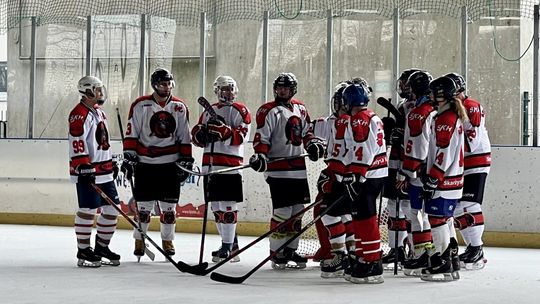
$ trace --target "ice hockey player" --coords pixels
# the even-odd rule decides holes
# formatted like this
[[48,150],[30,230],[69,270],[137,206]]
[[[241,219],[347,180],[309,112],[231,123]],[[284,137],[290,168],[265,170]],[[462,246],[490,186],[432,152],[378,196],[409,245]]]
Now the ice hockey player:
[[[249,139],[251,115],[247,107],[236,99],[239,90],[236,82],[231,76],[218,76],[214,82],[214,92],[219,100],[211,106],[218,117],[214,117],[206,111],[202,113],[197,123],[192,130],[192,142],[197,146],[204,148],[202,163],[204,173],[211,169],[220,169],[242,165],[244,156],[244,145]],[[222,239],[221,246],[218,250],[212,252],[212,262],[218,262],[227,258],[233,251],[238,249],[238,243],[236,235],[236,231],[238,208],[238,203],[243,201],[242,174],[238,171],[233,171],[225,174],[204,177],[204,186],[205,200],[211,202],[211,209],[215,217],[216,227]],[[239,257],[235,256],[230,262],[239,262]]]
[[[406,255],[405,245],[408,236],[407,229],[409,225],[406,219],[404,210],[410,210],[410,201],[407,193],[396,189],[395,184],[397,173],[401,163],[401,157],[404,153],[403,148],[403,140],[405,125],[405,119],[410,111],[414,106],[414,101],[411,97],[411,91],[407,81],[410,75],[415,72],[421,70],[414,68],[403,70],[397,81],[397,91],[402,100],[397,106],[398,111],[402,114],[403,119],[396,117],[396,125],[391,132],[390,139],[391,146],[390,151],[388,169],[388,176],[383,191],[383,197],[387,199],[387,207],[389,215],[388,222],[388,241],[390,250],[387,254],[383,255],[382,261],[384,269],[392,269],[397,255],[398,259],[398,268],[405,261]],[[397,203],[397,199],[399,199],[399,208],[396,213]],[[397,254],[395,249],[396,239],[397,234]],[[387,125],[385,122],[385,130]]]
[[[131,104],[123,146],[124,150],[124,160],[122,164],[122,168],[128,178],[133,174],[135,181],[134,197],[137,202],[138,216],[142,231],[147,231],[156,202],[158,203],[160,215],[160,226],[163,250],[170,256],[175,255],[175,249],[173,244],[176,219],[176,206],[178,202],[180,193],[180,185],[190,176],[178,168],[177,164],[190,169],[193,163],[192,149],[190,141],[189,118],[188,109],[184,101],[172,95],[171,91],[175,85],[173,76],[167,69],[159,68],[151,74],[151,85],[154,90],[153,94],[139,97]],[[144,255],[145,243],[139,231],[134,230],[135,246],[134,255],[139,258]]]
[[[316,161],[323,156],[325,149],[322,139],[315,137],[310,131],[310,118],[306,106],[300,101],[293,98],[297,91],[298,82],[296,76],[291,73],[281,73],[273,82],[274,100],[263,104],[258,110],[256,116],[257,128],[253,143],[255,153],[250,159],[250,164],[255,171],[264,172],[265,179],[269,186],[272,203],[272,217],[269,226],[274,227],[287,220],[303,208],[304,204],[310,202],[309,188],[307,179],[305,159],[301,155],[306,150],[311,160]],[[307,260],[296,252],[298,245],[298,239],[292,242],[282,251],[276,251],[301,229],[301,217],[290,220],[290,224],[270,235],[270,251],[272,255],[272,265],[273,269],[298,268],[305,268]],[[272,159],[286,157],[286,160],[271,162]]]
[[[348,150],[345,144],[345,132],[349,124],[349,116],[346,112],[342,97],[343,90],[353,82],[345,81],[339,83],[335,88],[332,100],[333,114],[323,121],[314,122],[314,135],[325,139],[327,148],[325,161],[328,165],[320,174],[317,184],[318,190],[318,199],[323,201],[319,204],[321,210],[326,210],[327,206],[342,196],[347,193],[345,187],[336,180],[341,180],[346,173],[346,166],[348,162]],[[349,252],[354,256],[354,231],[352,226],[351,205],[350,199],[337,204],[322,217],[322,222],[324,230],[318,238],[327,238],[320,241],[322,250],[326,249],[328,253],[321,254],[321,278],[328,278],[342,277],[349,266]],[[320,126],[324,126],[324,132],[320,130]],[[318,213],[314,211],[314,215]]]
[[407,218],[411,224],[411,228],[413,248],[413,254],[412,258],[403,263],[404,275],[420,276],[422,268],[428,267],[428,250],[432,248],[432,238],[431,229],[427,215],[422,212],[424,205],[422,197],[422,191],[423,183],[421,178],[425,171],[425,164],[427,160],[430,135],[431,133],[431,123],[436,113],[429,96],[429,84],[432,79],[431,75],[424,71],[416,71],[409,76],[407,83],[411,90],[411,97],[414,102],[414,108],[410,110],[406,118],[404,138],[404,152],[400,170],[397,175],[397,187],[408,192],[410,203],[410,208],[404,205],[404,210]]
[[459,267],[458,246],[453,225],[453,216],[455,208],[462,195],[463,185],[464,134],[463,123],[468,117],[460,99],[456,98],[457,86],[451,78],[443,76],[434,80],[429,84],[432,100],[436,103],[437,113],[431,124],[427,163],[422,192],[425,204],[425,210],[428,215],[433,237],[434,252],[430,254],[430,266],[422,270],[421,280],[432,281],[451,281],[459,279]]
[[343,100],[351,119],[345,135],[345,148],[350,149],[349,162],[346,167],[347,173],[340,182],[345,186],[352,201],[352,223],[355,236],[355,260],[351,268],[350,275],[346,274],[344,279],[357,284],[370,284],[383,283],[381,253],[381,242],[379,228],[377,220],[377,212],[376,201],[381,191],[388,173],[386,147],[384,140],[384,128],[381,119],[371,110],[366,107],[370,101],[368,88],[360,84],[353,84],[346,87],[343,92]]
[[[102,257],[110,261],[103,261],[104,264],[116,266],[120,264],[120,256],[109,249],[111,239],[116,229],[118,212],[101,197],[91,185],[96,185],[110,198],[118,205],[119,201],[116,187],[113,181],[115,171],[113,166],[107,117],[101,108],[107,97],[105,87],[97,77],[85,76],[78,81],[78,90],[81,96],[80,101],[69,114],[69,130],[68,139],[69,143],[70,171],[71,181],[76,183],[78,206],[75,218],[75,228],[78,250],[77,255],[78,261],[77,265],[81,267],[99,267],[102,263]],[[102,208],[96,223],[97,231],[95,241],[95,250],[91,246],[91,237],[94,218],[98,208]]]
[[491,160],[491,148],[487,130],[485,126],[485,110],[478,101],[467,96],[465,90],[465,81],[461,75],[455,73],[451,73],[446,75],[454,80],[458,88],[457,96],[463,103],[467,112],[468,117],[468,121],[464,122],[465,136],[464,181],[463,195],[454,212],[455,221],[455,225],[460,232],[467,246],[466,250],[459,257],[465,269],[482,269],[487,261],[484,257],[482,236],[484,229],[484,215],[482,211],[483,196],[486,180],[490,170]]

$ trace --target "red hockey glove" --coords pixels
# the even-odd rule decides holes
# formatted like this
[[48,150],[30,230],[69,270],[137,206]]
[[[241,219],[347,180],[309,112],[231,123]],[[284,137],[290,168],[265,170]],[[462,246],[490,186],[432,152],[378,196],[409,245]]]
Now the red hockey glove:
[[210,120],[207,125],[208,131],[208,133],[214,136],[220,140],[220,141],[224,141],[231,137],[232,133],[231,127],[227,125],[221,121],[217,120]]

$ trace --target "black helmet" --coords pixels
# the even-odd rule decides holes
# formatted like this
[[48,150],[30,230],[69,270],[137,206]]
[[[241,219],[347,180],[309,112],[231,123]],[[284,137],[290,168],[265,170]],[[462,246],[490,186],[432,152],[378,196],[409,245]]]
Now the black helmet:
[[276,79],[274,80],[273,87],[274,92],[278,86],[287,87],[289,87],[293,96],[297,93],[297,86],[298,84],[296,76],[292,73],[280,73]]
[[410,68],[412,69],[407,69],[402,72],[397,81],[397,91],[400,97],[403,98],[409,99],[410,97],[410,92],[411,94],[410,88],[407,84],[408,79],[411,74],[418,71],[422,71],[420,69],[414,68]]
[[428,72],[424,71],[416,71],[410,75],[407,81],[407,83],[411,90],[411,92],[415,94],[417,98],[421,96],[427,95],[429,92],[429,84],[430,82],[433,78],[432,77]]
[[166,69],[162,68],[158,68],[152,73],[151,78],[151,83],[153,87],[155,85],[162,81],[174,81],[174,78],[171,72]]
[[446,100],[452,100],[455,96],[457,92],[457,86],[453,79],[447,76],[442,76],[430,82],[429,87],[430,90],[433,95],[435,100],[442,98]]
[[451,78],[455,83],[457,87],[457,93],[459,93],[465,91],[466,83],[462,75],[455,73],[449,73],[444,76]]

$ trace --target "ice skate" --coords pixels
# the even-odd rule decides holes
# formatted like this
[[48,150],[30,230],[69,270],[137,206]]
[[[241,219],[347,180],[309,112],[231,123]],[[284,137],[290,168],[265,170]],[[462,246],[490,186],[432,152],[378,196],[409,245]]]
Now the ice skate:
[[83,249],[79,248],[78,249],[77,255],[78,261],[77,266],[80,267],[89,267],[93,268],[100,267],[101,265],[101,257],[95,254],[92,248],[88,247]]
[[379,284],[384,282],[382,261],[380,260],[371,262],[358,261],[352,269],[350,277],[345,279],[352,283],[359,284]]
[[284,252],[278,252],[273,256],[271,260],[272,264],[272,268],[276,270],[282,270],[287,268],[288,260],[283,253]]
[[175,250],[174,245],[172,241],[173,240],[162,240],[162,243],[163,249],[168,256],[171,256],[175,255]]
[[450,255],[452,266],[452,276],[454,280],[459,280],[460,278],[459,269],[460,271],[460,262],[458,253],[459,249],[458,244],[456,239],[452,237],[450,240]]
[[436,253],[430,257],[430,266],[422,270],[421,279],[425,281],[438,282],[449,282],[454,280],[452,267],[452,263],[450,255],[451,248],[449,246],[443,254]]
[[403,268],[403,271],[405,275],[410,276],[420,277],[422,269],[424,269],[428,267],[429,259],[427,252],[424,252],[420,257],[407,260],[402,264]]
[[[217,263],[227,258],[231,255],[237,252],[239,248],[237,243],[233,243],[232,248],[231,250],[225,250],[223,244],[222,245],[218,250],[214,251],[213,250],[211,254],[212,256],[212,262]],[[229,262],[234,263],[239,262],[240,260],[239,256],[237,254],[236,256],[232,257]]]
[[[306,268],[307,258],[300,256],[297,252],[296,254],[296,249],[289,248],[285,248],[284,252],[289,262],[288,264],[287,262],[287,268],[296,269],[301,269]],[[295,263],[293,264],[289,263],[291,262]]]
[[486,263],[487,263],[487,259],[484,258],[483,247],[482,245],[478,246],[474,246],[468,245],[464,253],[458,256],[461,263],[461,268],[468,270],[479,270],[484,268]]
[[[389,252],[382,257],[382,262],[384,271],[392,271],[394,270],[396,249],[392,248],[391,248]],[[402,264],[405,262],[405,249],[403,246],[399,246],[401,247],[398,247],[398,270],[402,270],[403,268]]]
[[94,251],[95,255],[104,258],[109,261],[105,261],[101,260],[101,264],[103,265],[114,266],[119,266],[120,264],[120,255],[116,254],[117,253],[112,252],[108,246],[102,246],[98,243],[96,242],[95,250]]
[[354,251],[350,251],[347,255],[348,263],[349,264],[347,268],[344,269],[344,274],[343,276],[345,280],[349,281],[351,276],[352,270],[357,262],[357,259],[355,254]]
[[133,253],[137,258],[137,262],[140,262],[141,257],[144,256],[145,252],[145,244],[143,240],[141,239],[135,239],[135,248]]
[[326,259],[321,262],[321,278],[338,278],[344,276],[344,272],[349,266],[349,262],[348,257],[346,253],[341,251],[332,253],[335,255],[330,259]]

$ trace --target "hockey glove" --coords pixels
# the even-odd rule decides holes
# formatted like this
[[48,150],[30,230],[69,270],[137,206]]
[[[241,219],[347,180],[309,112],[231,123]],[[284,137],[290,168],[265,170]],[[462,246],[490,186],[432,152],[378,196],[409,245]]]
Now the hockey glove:
[[134,174],[135,167],[139,160],[138,155],[133,152],[124,152],[123,156],[124,158],[121,166],[121,170],[124,174],[127,179],[131,179],[133,176],[133,172]]
[[224,141],[231,137],[232,133],[231,127],[227,125],[223,122],[219,120],[210,120],[207,125],[208,131],[209,134],[214,137],[221,141]]
[[[177,165],[192,171],[193,167],[194,159],[193,157],[184,157],[179,159],[176,163]],[[190,174],[178,168],[178,175],[179,181],[180,183],[184,183],[190,176]]]
[[424,181],[422,194],[425,201],[428,201],[432,199],[437,188],[438,184],[438,179],[428,176],[427,177],[425,181]]
[[336,180],[336,176],[335,175],[332,171],[327,169],[323,169],[321,172],[317,182],[317,186],[319,193],[331,193],[332,191],[333,185]]
[[342,183],[345,187],[352,201],[355,201],[360,194],[363,186],[363,184],[366,180],[366,178],[358,174],[349,174],[345,176],[344,176],[342,180]]
[[306,150],[308,154],[311,161],[316,161],[324,156],[325,148],[324,144],[322,140],[318,138],[313,138],[308,142],[306,146]]
[[397,147],[401,147],[403,143],[404,135],[404,130],[405,129],[396,127],[396,128],[393,129],[390,136],[390,141],[391,145]]
[[198,124],[193,128],[192,135],[192,140],[193,142],[196,146],[204,148],[208,142],[208,130],[205,124]]
[[404,194],[407,194],[409,182],[410,179],[408,175],[406,175],[403,171],[399,170],[398,171],[396,175],[396,181],[395,188]]
[[249,161],[249,163],[252,168],[253,169],[258,172],[264,172],[267,170],[267,166],[268,160],[267,156],[261,153],[257,153],[253,155],[252,155]]
[[75,171],[78,176],[78,183],[82,183],[91,184],[95,183],[95,175],[96,171],[94,167],[90,164],[79,164],[75,169]]

